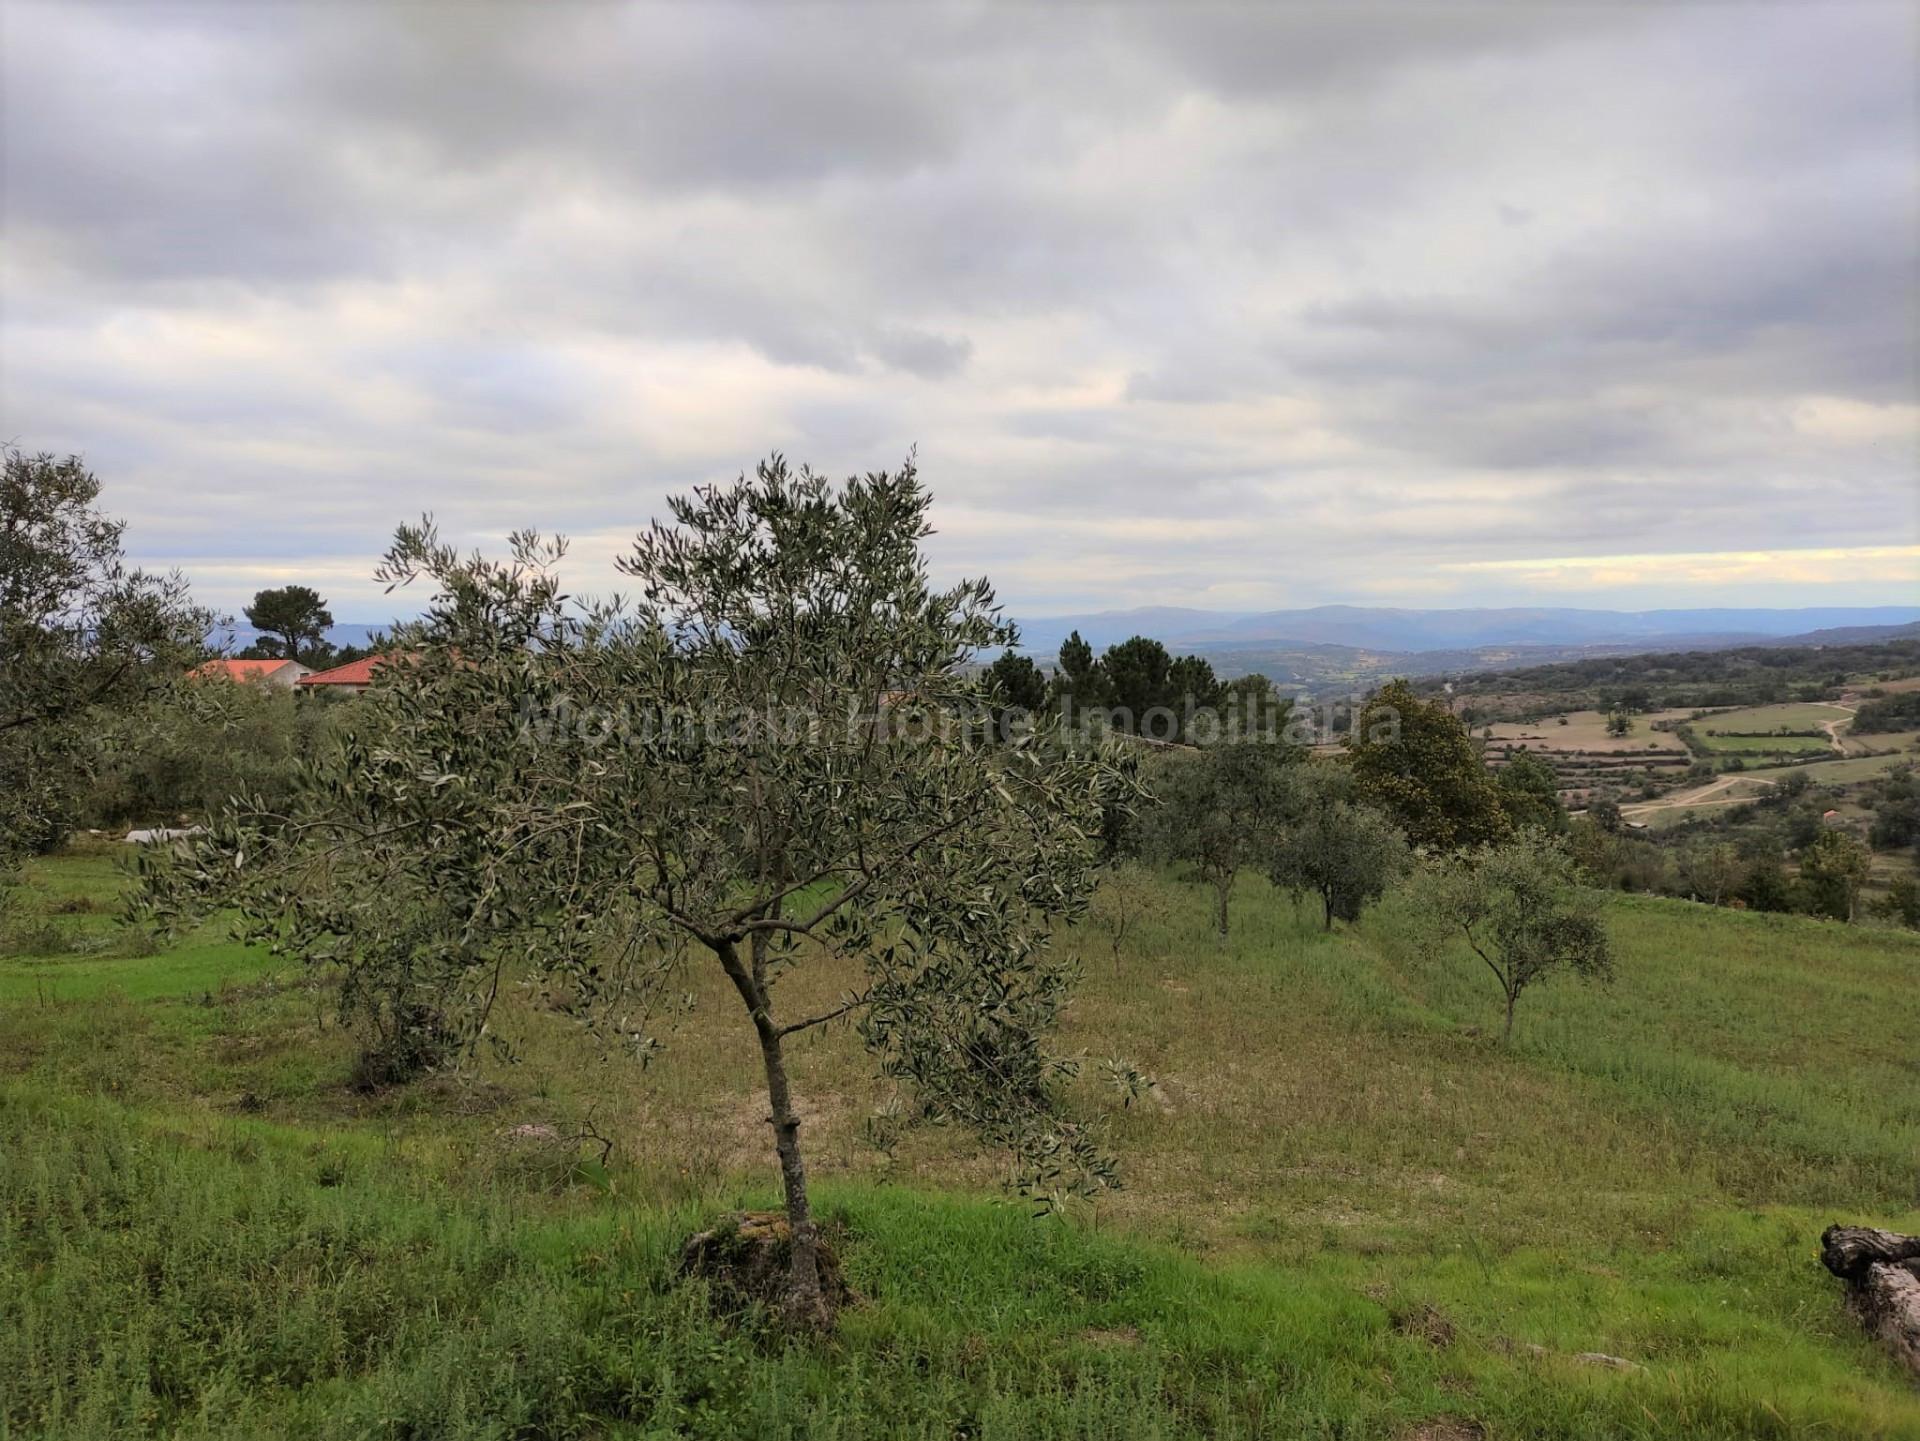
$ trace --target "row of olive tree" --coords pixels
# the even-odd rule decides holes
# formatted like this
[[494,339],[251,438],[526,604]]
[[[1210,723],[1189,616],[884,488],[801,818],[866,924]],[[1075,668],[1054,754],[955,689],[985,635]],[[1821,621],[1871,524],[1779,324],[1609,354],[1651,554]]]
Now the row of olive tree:
[[237,794],[255,796],[276,810],[285,806],[303,759],[318,751],[329,728],[351,708],[343,699],[327,695],[297,696],[286,687],[218,679],[199,683],[170,684],[146,699],[95,711],[90,724],[90,755],[85,784],[77,794],[73,815],[80,824],[105,828],[148,823],[165,824],[202,819]]
[[[1462,945],[1497,980],[1504,1008],[1503,1036],[1510,1037],[1516,1004],[1525,989],[1559,970],[1601,980],[1612,974],[1613,953],[1600,917],[1599,902],[1563,837],[1548,828],[1559,811],[1532,776],[1518,787],[1488,776],[1460,721],[1397,685],[1384,688],[1366,707],[1348,754],[1338,760],[1309,761],[1298,749],[1274,743],[1247,742],[1168,756],[1151,777],[1157,804],[1142,816],[1142,851],[1149,857],[1183,864],[1214,892],[1216,928],[1223,939],[1229,933],[1229,902],[1237,876],[1250,869],[1294,894],[1317,897],[1324,929],[1338,920],[1354,921],[1402,877],[1411,876],[1408,910],[1423,948],[1431,952]],[[1401,825],[1429,838],[1416,855]]]
[[1143,817],[1141,844],[1146,856],[1185,865],[1214,892],[1216,928],[1223,938],[1229,933],[1230,897],[1239,874],[1249,870],[1266,875],[1275,885],[1319,900],[1326,929],[1337,919],[1352,921],[1409,867],[1410,855],[1402,834],[1382,811],[1361,801],[1352,772],[1342,764],[1308,761],[1300,749],[1280,742],[1243,741],[1165,757],[1148,781],[1157,802]]

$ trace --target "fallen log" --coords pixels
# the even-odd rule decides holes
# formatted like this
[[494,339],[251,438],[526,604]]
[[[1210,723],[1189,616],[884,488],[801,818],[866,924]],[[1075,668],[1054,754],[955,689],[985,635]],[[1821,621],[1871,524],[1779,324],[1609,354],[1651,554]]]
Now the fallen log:
[[1829,1271],[1846,1283],[1849,1307],[1866,1330],[1885,1344],[1916,1377],[1920,1377],[1920,1238],[1874,1228],[1831,1226],[1822,1234],[1822,1261]]
[[1831,1273],[1844,1279],[1851,1279],[1871,1263],[1893,1264],[1920,1258],[1920,1238],[1872,1228],[1832,1225],[1822,1234],[1822,1262]]

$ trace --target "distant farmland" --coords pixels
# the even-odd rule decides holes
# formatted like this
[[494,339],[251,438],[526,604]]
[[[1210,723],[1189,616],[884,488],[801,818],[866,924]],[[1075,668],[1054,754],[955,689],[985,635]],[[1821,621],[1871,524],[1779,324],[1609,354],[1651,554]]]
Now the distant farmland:
[[1716,713],[1692,723],[1688,729],[1701,747],[1716,754],[1794,757],[1836,752],[1841,748],[1836,734],[1853,715],[1851,708],[1829,703],[1791,703],[1762,706]]
[[1685,743],[1673,730],[1653,730],[1653,721],[1683,720],[1688,712],[1666,712],[1634,717],[1634,729],[1624,737],[1607,734],[1607,714],[1590,709],[1535,723],[1496,723],[1479,729],[1492,760],[1498,765],[1507,749],[1532,753],[1554,768],[1562,792],[1575,801],[1597,787],[1616,786],[1641,773],[1671,782],[1680,779],[1694,760]]
[[1821,736],[1725,734],[1702,733],[1700,737],[1705,747],[1717,753],[1784,755],[1831,753],[1833,748],[1829,741]]

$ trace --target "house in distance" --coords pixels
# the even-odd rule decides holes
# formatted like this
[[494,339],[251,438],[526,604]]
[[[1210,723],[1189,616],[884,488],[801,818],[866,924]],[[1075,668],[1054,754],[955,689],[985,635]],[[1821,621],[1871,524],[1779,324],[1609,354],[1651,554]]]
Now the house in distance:
[[375,669],[392,658],[385,655],[372,655],[338,666],[304,675],[296,683],[297,689],[302,692],[318,694],[324,692],[349,695],[360,695],[371,685]]
[[237,682],[256,682],[283,688],[292,688],[313,674],[311,668],[298,661],[289,659],[247,659],[217,658],[206,662],[188,673],[192,679],[221,679]]

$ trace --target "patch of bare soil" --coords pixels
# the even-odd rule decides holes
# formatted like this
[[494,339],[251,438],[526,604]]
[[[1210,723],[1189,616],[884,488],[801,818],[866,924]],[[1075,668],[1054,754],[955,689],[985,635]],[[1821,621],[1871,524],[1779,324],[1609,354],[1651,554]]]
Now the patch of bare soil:
[[1398,1333],[1423,1340],[1437,1349],[1449,1347],[1455,1338],[1455,1328],[1452,1322],[1440,1309],[1426,1303],[1392,1310],[1389,1318],[1392,1328]]
[[1418,1423],[1400,1433],[1400,1441],[1484,1441],[1487,1432],[1479,1422],[1450,1418],[1436,1418]]
[[[755,1092],[731,1102],[715,1123],[715,1137],[721,1165],[730,1170],[763,1169],[774,1160],[774,1139],[766,1095]],[[825,1160],[818,1148],[819,1139],[852,1111],[854,1102],[848,1097],[830,1095],[822,1099],[802,1094],[794,1103],[794,1110],[800,1121],[803,1155],[811,1145],[814,1153],[809,1158],[809,1170],[821,1167]]]

